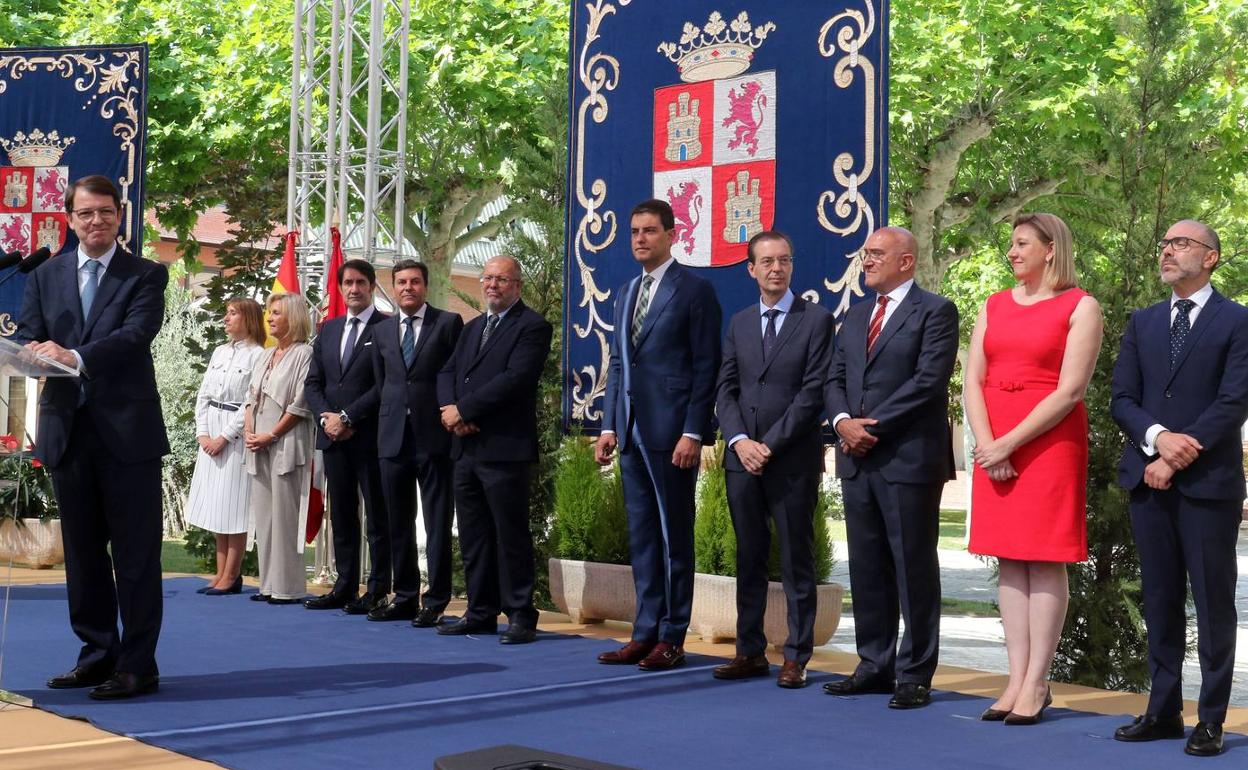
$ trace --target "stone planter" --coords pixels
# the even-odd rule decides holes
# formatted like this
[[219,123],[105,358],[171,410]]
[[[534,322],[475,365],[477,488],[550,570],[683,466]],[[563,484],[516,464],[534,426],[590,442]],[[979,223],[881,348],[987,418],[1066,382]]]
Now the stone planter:
[[6,562],[11,559],[15,563],[43,569],[51,567],[64,561],[64,550],[60,519],[40,519],[26,518],[18,522],[12,519],[0,520],[0,560]]
[[631,623],[635,619],[636,601],[631,566],[551,558],[549,562],[549,580],[552,599],[561,612],[568,615],[574,623],[597,623],[607,619]]
[[[631,622],[635,619],[636,603],[631,566],[558,559],[549,559],[550,594],[556,606],[576,623],[593,623],[609,620]],[[695,581],[690,631],[716,643],[736,639],[736,578],[697,573]],[[838,583],[817,586],[818,605],[814,633],[815,646],[827,644],[839,625],[844,589]],[[781,582],[769,583],[767,608],[764,619],[764,631],[769,644],[781,648],[787,636],[787,610]]]
[[[699,573],[695,576],[694,595],[690,631],[713,643],[727,642],[736,638],[736,578]],[[844,590],[840,584],[817,585],[817,607],[814,631],[814,646],[827,644],[839,626]],[[782,583],[771,581],[768,585],[767,607],[764,618],[764,631],[768,644],[778,649],[782,647],[788,635],[786,603]]]

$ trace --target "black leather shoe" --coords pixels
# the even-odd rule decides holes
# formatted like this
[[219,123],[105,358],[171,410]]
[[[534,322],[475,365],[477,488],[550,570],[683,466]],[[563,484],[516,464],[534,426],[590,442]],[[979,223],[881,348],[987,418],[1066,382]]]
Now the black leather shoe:
[[346,606],[350,602],[354,601],[358,597],[331,592],[324,595],[308,599],[303,602],[305,608],[312,610],[317,610],[340,609]]
[[265,594],[261,593],[257,593],[249,596],[249,601],[260,602],[268,602],[272,596]]
[[91,668],[77,667],[66,673],[51,677],[46,682],[46,686],[51,689],[74,689],[101,685],[112,676],[111,665]]
[[282,598],[270,596],[267,600],[268,604],[273,605],[285,605],[298,604],[302,602],[302,600],[298,598]]
[[530,643],[536,641],[537,635],[535,628],[521,624],[511,623],[506,630],[499,635],[499,643],[509,645]]
[[890,680],[883,680],[860,675],[856,673],[847,678],[824,684],[823,689],[828,694],[840,696],[847,696],[865,694],[892,694],[894,690],[894,683]]
[[930,703],[930,688],[924,684],[903,682],[897,684],[895,693],[888,703],[888,707],[892,709],[912,709],[924,707]]
[[105,682],[88,693],[89,697],[98,700],[115,700],[126,699],[158,691],[159,677],[155,675],[141,676],[123,672],[117,672]]
[[473,621],[464,618],[453,623],[442,625],[436,631],[440,635],[497,634],[497,622]]
[[1114,734],[1114,740],[1129,742],[1140,742],[1164,739],[1179,739],[1184,737],[1184,724],[1180,714],[1164,717],[1158,717],[1153,715],[1145,714],[1136,718],[1131,724],[1117,728]]
[[1219,754],[1224,750],[1222,723],[1204,722],[1200,721],[1185,744],[1185,753],[1195,756],[1214,756]]
[[396,601],[372,610],[367,615],[367,620],[382,622],[386,621],[413,620],[419,612],[419,607],[415,601]]
[[366,615],[379,608],[385,606],[387,599],[387,594],[383,593],[377,593],[367,592],[358,598],[345,604],[343,607],[344,612],[351,615]]
[[442,617],[442,610],[438,609],[434,609],[426,607],[421,609],[413,619],[411,625],[418,628],[428,628],[437,627]]

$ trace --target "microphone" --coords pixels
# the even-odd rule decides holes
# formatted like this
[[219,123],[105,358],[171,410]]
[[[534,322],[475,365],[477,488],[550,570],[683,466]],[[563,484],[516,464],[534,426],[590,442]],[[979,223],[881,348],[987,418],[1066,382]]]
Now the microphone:
[[7,269],[18,264],[21,260],[21,254],[20,250],[6,254],[0,255],[0,270]]
[[22,262],[19,267],[19,271],[23,273],[29,273],[47,261],[51,256],[51,252],[49,248],[45,246],[34,252],[24,260]]

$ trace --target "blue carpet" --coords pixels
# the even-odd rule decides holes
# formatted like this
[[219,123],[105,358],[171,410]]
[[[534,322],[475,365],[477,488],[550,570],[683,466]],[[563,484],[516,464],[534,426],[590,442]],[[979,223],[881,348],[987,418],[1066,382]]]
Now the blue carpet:
[[1130,745],[1112,741],[1113,729],[1128,719],[1052,709],[1041,724],[1027,729],[977,721],[988,700],[938,691],[930,708],[905,712],[886,709],[887,695],[832,699],[818,685],[835,677],[815,672],[805,691],[784,691],[768,679],[726,683],[712,680],[708,669],[720,660],[692,656],[686,668],[660,675],[595,664],[595,654],[615,645],[608,641],[542,633],[537,644],[503,648],[493,636],[454,639],[399,623],[373,623],[335,611],[321,612],[251,602],[244,596],[204,597],[194,593],[201,579],[165,580],[165,619],[159,652],[162,675],[160,693],[122,703],[93,703],[83,691],[51,691],[41,686],[44,678],[72,667],[78,645],[68,626],[63,585],[13,587],[3,686],[32,698],[40,708],[231,768],[430,768],[435,757],[508,742],[639,768],[842,768],[912,766],[931,768],[1086,768],[1100,765],[1148,768],[1245,766],[1248,736],[1228,735],[1228,753],[1211,760],[1185,757],[1182,740]]

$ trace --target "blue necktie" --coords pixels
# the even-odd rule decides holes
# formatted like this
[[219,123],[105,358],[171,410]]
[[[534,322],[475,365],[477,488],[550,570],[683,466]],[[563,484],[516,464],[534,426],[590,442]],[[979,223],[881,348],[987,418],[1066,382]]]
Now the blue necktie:
[[1191,328],[1189,315],[1196,303],[1189,299],[1182,299],[1175,302],[1176,316],[1171,328],[1170,351],[1170,368],[1173,370]]
[[87,271],[87,278],[81,292],[81,300],[83,317],[84,321],[88,318],[91,307],[98,288],[98,273],[100,266],[99,259],[89,258],[84,266]]
[[762,341],[763,351],[763,357],[765,361],[769,358],[777,340],[776,319],[781,311],[777,309],[773,308],[768,310],[763,314],[767,319],[767,323]]
[[414,324],[416,320],[416,316],[410,316],[405,318],[403,322],[406,327],[401,343],[401,349],[405,367],[409,368],[413,362],[415,357],[415,339]]
[[356,317],[350,319],[351,329],[348,335],[346,345],[343,351],[341,359],[341,367],[345,370],[352,356],[358,337],[360,319]]

